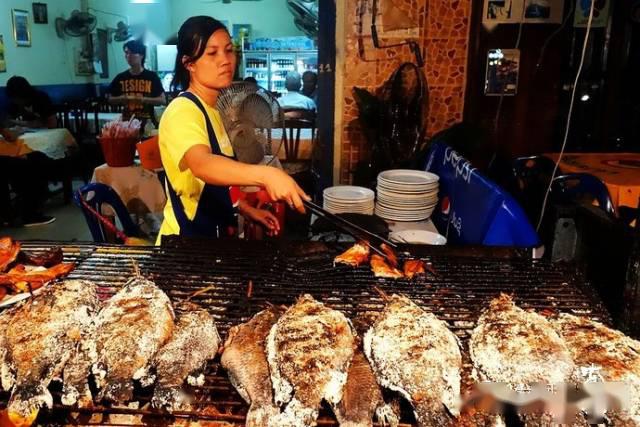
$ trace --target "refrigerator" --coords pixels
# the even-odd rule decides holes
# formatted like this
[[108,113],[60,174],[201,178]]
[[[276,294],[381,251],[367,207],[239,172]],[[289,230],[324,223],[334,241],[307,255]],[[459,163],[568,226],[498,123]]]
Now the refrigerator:
[[306,71],[318,72],[318,61],[317,50],[289,51],[249,51],[243,51],[242,72],[242,78],[253,77],[257,80],[259,85],[273,92],[286,93],[285,80],[287,73],[294,70],[299,72],[301,75]]

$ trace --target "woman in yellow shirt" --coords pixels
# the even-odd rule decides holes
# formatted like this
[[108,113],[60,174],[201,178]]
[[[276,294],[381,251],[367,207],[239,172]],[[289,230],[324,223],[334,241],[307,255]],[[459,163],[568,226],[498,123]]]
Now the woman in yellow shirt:
[[233,150],[219,114],[215,107],[219,91],[231,85],[236,64],[236,58],[228,31],[222,23],[208,16],[196,16],[185,20],[178,33],[177,53],[173,86],[186,90],[170,104],[162,116],[159,129],[159,141],[161,157],[167,178],[168,200],[164,210],[164,221],[161,227],[159,239],[164,235],[177,235],[193,237],[220,237],[227,234],[227,229],[236,225],[236,212],[262,224],[272,233],[279,232],[277,219],[268,211],[253,208],[242,201],[234,203],[229,186],[263,186],[273,200],[283,200],[291,207],[304,212],[302,199],[309,199],[292,178],[275,167],[243,164],[235,160]]

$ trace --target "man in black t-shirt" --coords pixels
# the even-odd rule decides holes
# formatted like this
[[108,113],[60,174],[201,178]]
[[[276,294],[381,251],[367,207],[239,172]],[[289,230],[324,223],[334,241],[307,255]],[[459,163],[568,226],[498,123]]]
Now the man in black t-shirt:
[[123,120],[127,120],[133,115],[144,122],[150,119],[156,124],[153,108],[154,105],[165,105],[165,96],[160,79],[154,72],[144,69],[144,63],[146,56],[146,47],[140,42],[133,40],[124,44],[125,57],[131,69],[117,75],[109,87],[109,103],[124,104]]
[[9,102],[8,117],[7,126],[18,126],[32,128],[56,128],[56,119],[55,110],[49,96],[45,92],[35,89],[24,77],[18,76],[13,76],[7,81],[6,92]]

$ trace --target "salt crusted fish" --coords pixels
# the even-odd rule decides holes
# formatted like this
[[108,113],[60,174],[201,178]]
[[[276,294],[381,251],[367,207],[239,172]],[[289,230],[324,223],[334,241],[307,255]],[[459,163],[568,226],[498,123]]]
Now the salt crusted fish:
[[227,372],[231,382],[242,397],[250,406],[246,419],[246,426],[253,427],[268,426],[269,419],[274,419],[280,412],[279,408],[274,404],[273,393],[265,346],[267,337],[273,326],[284,311],[281,307],[273,306],[256,314],[247,322],[233,327],[229,330],[228,337],[224,345],[224,351],[221,357],[221,363]]
[[[516,306],[508,295],[502,294],[490,302],[489,308],[481,315],[470,339],[469,346],[470,356],[473,363],[473,377],[478,381],[505,383],[517,391],[534,384],[547,385],[572,381],[572,374],[575,367],[568,347],[547,319],[533,311],[526,311]],[[531,414],[525,414],[522,418],[527,425],[536,425],[545,426],[553,424],[550,413],[535,417]]]
[[613,425],[640,425],[640,342],[629,337],[618,331],[611,329],[600,323],[589,319],[568,314],[561,314],[551,323],[565,341],[576,365],[575,377],[581,381],[586,382],[592,381],[619,382],[624,383],[627,389],[629,406],[628,410],[613,414]]
[[412,404],[418,426],[443,426],[451,422],[451,415],[458,415],[462,360],[457,338],[448,328],[446,324],[431,313],[426,312],[409,299],[403,296],[393,295],[374,324],[364,336],[364,351],[379,382],[382,386],[398,392]]
[[474,374],[478,380],[508,383],[514,386],[533,383],[549,384],[563,382],[570,379],[574,366],[569,349],[548,320],[535,312],[526,311],[516,306],[508,295],[503,294],[490,302],[490,306],[480,317],[477,325],[472,333],[469,345],[470,354],[474,367]]
[[271,421],[271,425],[286,426],[315,426],[320,405],[323,399],[332,404],[337,404],[342,398],[342,391],[347,379],[347,374],[354,351],[354,335],[351,324],[343,314],[325,306],[309,295],[304,295],[282,315],[271,329],[267,341],[267,358],[270,369],[276,405],[285,405],[284,412]]
[[95,340],[97,357],[92,369],[97,386],[101,389],[97,399],[115,402],[124,402],[131,400],[133,392],[133,380],[138,380],[145,374],[150,360],[172,335],[174,327],[174,313],[169,298],[152,282],[136,276],[126,283],[124,287],[106,303],[105,307],[101,310],[96,321],[96,329]]
[[185,410],[189,408],[189,399],[182,389],[182,385],[186,379],[191,386],[204,386],[204,371],[207,361],[213,359],[217,353],[220,343],[220,338],[213,317],[205,310],[192,303],[182,303],[172,336],[169,340],[158,352],[151,364],[155,370],[156,384],[152,400],[153,406],[159,408],[167,408],[169,412],[176,410]]
[[[74,353],[99,306],[95,285],[91,282],[79,280],[70,280],[48,287],[38,296],[30,300],[17,310],[11,318],[5,333],[6,354],[5,359],[8,370],[14,374],[15,384],[8,406],[8,416],[15,425],[30,425],[35,419],[41,406],[53,407],[52,397],[47,388],[52,379],[61,378],[63,368]],[[11,380],[7,380],[5,385],[10,385]]]

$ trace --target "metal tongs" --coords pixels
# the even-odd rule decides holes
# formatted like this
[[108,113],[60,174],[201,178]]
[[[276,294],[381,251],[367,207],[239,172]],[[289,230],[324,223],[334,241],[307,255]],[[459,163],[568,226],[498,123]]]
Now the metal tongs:
[[389,254],[384,252],[380,249],[370,243],[371,239],[380,243],[383,243],[392,248],[397,248],[396,244],[387,239],[345,219],[328,211],[311,201],[303,200],[304,206],[317,215],[325,219],[330,223],[339,229],[351,235],[358,240],[362,241],[371,249],[385,258],[389,258]]

